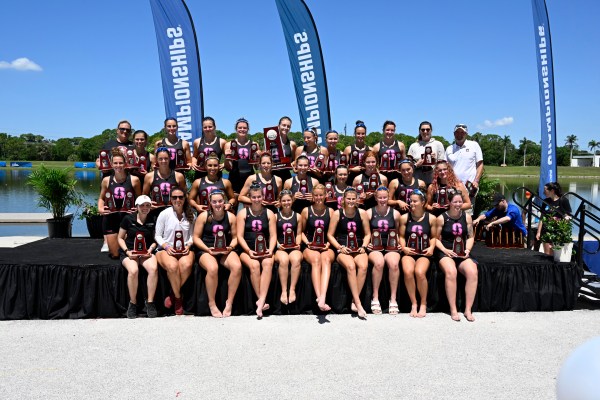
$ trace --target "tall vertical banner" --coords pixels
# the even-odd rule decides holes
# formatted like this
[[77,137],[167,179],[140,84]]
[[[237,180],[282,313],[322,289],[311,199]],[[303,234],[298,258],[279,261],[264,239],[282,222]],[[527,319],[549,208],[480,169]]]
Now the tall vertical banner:
[[536,56],[538,69],[539,85],[541,128],[541,166],[539,186],[539,193],[542,197],[545,183],[557,181],[556,133],[555,100],[554,86],[553,65],[550,30],[547,10],[545,0],[532,0],[533,15],[534,21],[534,31],[536,47]]
[[191,16],[184,0],[150,0],[157,40],[166,116],[176,118],[178,122],[178,137],[190,141],[202,135],[203,101],[200,62],[195,30]]
[[321,47],[315,24],[309,9],[303,0],[275,0],[280,18],[286,42],[295,89],[298,106],[303,129],[307,127],[317,128],[319,142],[324,144],[326,131],[331,128],[330,110],[325,71]]

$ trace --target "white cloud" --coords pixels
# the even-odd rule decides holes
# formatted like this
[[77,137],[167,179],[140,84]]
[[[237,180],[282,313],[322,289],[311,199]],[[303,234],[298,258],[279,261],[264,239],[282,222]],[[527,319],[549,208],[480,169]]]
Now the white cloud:
[[513,124],[515,118],[511,117],[503,117],[503,118],[495,120],[496,121],[486,120],[482,123],[484,124],[480,124],[476,127],[480,129],[499,127]]
[[0,61],[0,69],[12,69],[20,71],[42,71],[42,67],[27,58],[19,58],[12,61],[13,62]]

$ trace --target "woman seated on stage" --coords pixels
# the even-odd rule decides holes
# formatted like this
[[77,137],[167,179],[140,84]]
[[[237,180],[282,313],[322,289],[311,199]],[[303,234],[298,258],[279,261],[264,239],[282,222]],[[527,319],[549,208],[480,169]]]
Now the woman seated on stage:
[[[376,205],[376,201],[374,196],[376,188],[380,186],[388,186],[388,180],[385,175],[381,174],[378,169],[377,154],[373,151],[369,151],[365,153],[364,158],[365,171],[354,179],[352,184],[356,189],[361,184],[363,192],[359,194],[359,200],[362,200],[361,208],[368,210]],[[375,180],[371,179],[375,176]]]
[[396,124],[392,121],[385,121],[383,125],[383,140],[373,146],[373,150],[382,164],[384,159],[384,154],[387,155],[387,159],[389,164],[389,170],[382,172],[389,181],[399,177],[397,170],[397,163],[402,159],[406,158],[405,145],[395,137]]
[[348,167],[344,165],[338,165],[335,171],[335,175],[333,178],[333,193],[336,201],[326,201],[327,206],[335,210],[336,210],[342,207],[342,200],[344,197],[344,193],[348,185]]
[[389,204],[395,207],[403,214],[407,213],[410,209],[410,195],[414,189],[418,189],[425,193],[426,192],[425,183],[421,180],[417,179],[413,176],[414,172],[414,163],[409,159],[400,160],[399,168],[401,176],[402,177],[392,180],[389,185],[391,197]]
[[[117,237],[121,222],[132,209],[124,209],[126,201],[130,201],[133,208],[133,200],[141,194],[141,185],[138,178],[129,174],[125,168],[125,156],[119,149],[115,148],[111,152],[114,175],[108,175],[102,179],[100,195],[98,201],[98,207],[99,213],[103,215],[102,226],[109,252],[109,256],[114,259],[119,258],[119,246]],[[134,197],[130,199],[125,198],[130,194]],[[121,205],[120,209],[115,212],[115,208]],[[109,208],[111,201],[113,205],[113,209]]]
[[[410,203],[410,212],[401,216],[400,233],[400,239],[403,251],[402,264],[405,285],[411,302],[410,317],[426,317],[428,285],[426,274],[430,266],[438,235],[437,218],[425,210],[425,197],[419,188],[411,192],[409,199]],[[420,305],[418,306],[416,295],[417,289],[420,297]]]
[[445,160],[441,160],[436,163],[432,184],[428,187],[426,209],[436,216],[440,215],[450,207],[450,198],[453,192],[461,192],[463,200],[462,210],[470,210],[472,205],[468,195],[468,191],[464,185],[455,175],[451,166]]
[[[285,116],[280,119],[278,125],[279,133],[282,141],[284,156],[289,157],[292,163],[295,157],[297,146],[296,142],[292,140],[288,137],[288,133],[290,132],[292,124],[291,118]],[[273,170],[273,175],[280,177],[282,180],[284,182],[292,177],[291,171],[293,166],[289,166],[276,166]]]
[[156,257],[160,266],[167,271],[167,275],[172,289],[164,301],[165,308],[169,309],[174,306],[175,315],[182,315],[184,312],[181,293],[181,289],[191,273],[195,255],[190,250],[192,243],[192,232],[194,220],[193,211],[189,204],[185,190],[179,187],[171,188],[170,202],[172,206],[163,210],[159,215],[156,221],[155,240],[159,247]]
[[[212,117],[208,116],[202,119],[202,136],[193,141],[193,150],[192,167],[195,171],[194,180],[206,176],[207,173],[205,165],[202,165],[204,160],[211,154],[214,153],[219,161],[220,160],[227,142],[224,138],[219,138],[216,134],[216,125],[215,121]],[[220,169],[224,166],[220,165]]]
[[196,179],[192,184],[189,195],[190,205],[199,213],[206,211],[209,207],[209,202],[208,195],[215,190],[221,190],[226,194],[229,200],[225,204],[225,211],[236,212],[236,201],[231,181],[220,177],[219,160],[215,154],[211,154],[207,158],[205,163],[207,172],[206,176]]
[[325,205],[325,188],[323,184],[318,184],[313,188],[312,197],[313,204],[302,211],[301,216],[301,222],[303,257],[311,266],[311,278],[319,309],[322,311],[331,311],[330,307],[326,302],[326,297],[331,271],[331,265],[334,261],[335,255],[333,251],[330,247],[330,243],[327,239],[327,234],[331,218],[332,210]]
[[[542,206],[542,216],[547,215],[559,219],[570,219],[572,210],[568,199],[562,196],[562,190],[560,184],[557,182],[551,182],[544,185],[544,202]],[[535,238],[539,241],[545,229],[544,229],[542,220],[540,220]],[[553,255],[552,243],[543,243],[544,254]]]
[[165,147],[159,147],[156,151],[157,168],[147,174],[144,179],[143,194],[149,196],[152,201],[152,214],[155,218],[166,207],[170,205],[170,193],[172,187],[179,187],[183,188],[187,187],[184,175],[180,172],[176,171],[170,167],[170,155],[169,150]]
[[300,213],[305,208],[309,206],[312,202],[312,192],[314,187],[318,184],[318,180],[312,177],[307,174],[309,167],[309,159],[304,155],[300,155],[296,160],[296,167],[297,175],[285,181],[283,188],[289,190],[293,193],[294,199],[292,207],[294,211]]
[[365,283],[368,265],[368,257],[365,249],[370,240],[370,230],[367,212],[357,207],[357,194],[355,188],[348,188],[344,194],[341,208],[333,212],[327,236],[331,246],[337,250],[337,262],[346,269],[348,282],[353,299],[351,307],[352,312],[357,312],[360,318],[366,318],[366,313],[360,300],[360,294]]
[[[224,163],[224,167],[229,173],[229,180],[232,184],[233,190],[237,197],[248,177],[254,174],[254,169],[249,158],[252,152],[251,148],[254,143],[258,152],[260,149],[258,144],[249,139],[248,133],[249,129],[249,124],[246,119],[241,118],[236,121],[235,128],[237,137],[226,143],[224,150],[226,156],[232,156],[236,159],[231,160],[226,158]],[[235,143],[235,153],[232,149],[232,143]]]
[[320,154],[323,156],[323,169],[325,168],[328,154],[326,148],[317,144],[317,132],[315,128],[305,129],[303,133],[304,144],[302,146],[298,146],[295,153],[295,160],[302,154],[305,154],[309,160],[309,164],[308,175],[316,178],[319,182],[323,183],[323,170],[315,167]]
[[154,147],[155,149],[162,148],[169,148],[170,162],[169,167],[174,170],[176,167],[176,157],[178,151],[182,151],[185,158],[184,162],[186,170],[192,167],[192,158],[189,143],[185,140],[179,138],[177,134],[178,130],[178,123],[176,119],[171,117],[164,120],[164,129],[166,133],[166,137],[156,142]]
[[141,195],[135,201],[137,212],[127,215],[121,223],[118,235],[119,254],[121,262],[128,272],[127,279],[127,284],[130,300],[126,314],[128,318],[137,318],[137,312],[138,273],[140,264],[148,272],[147,284],[147,294],[146,305],[147,315],[150,319],[158,316],[154,300],[158,280],[157,261],[154,251],[157,245],[154,240],[154,233],[155,223],[153,218],[148,216],[151,210],[151,202],[149,196]]
[[147,174],[154,166],[156,162],[156,159],[154,154],[146,150],[147,144],[148,135],[145,131],[141,130],[137,130],[133,135],[133,139],[135,147],[134,150],[136,158],[140,163],[138,168],[133,168],[130,170],[132,175],[137,176],[142,184],[144,183],[144,179]]
[[[231,316],[233,301],[241,279],[241,261],[235,250],[238,242],[236,217],[230,212],[226,211],[227,197],[223,191],[216,189],[209,194],[209,209],[198,216],[194,227],[193,242],[197,249],[198,264],[207,272],[205,280],[209,308],[212,316],[218,318]],[[220,264],[229,270],[228,289],[226,304],[222,312],[218,308],[215,300],[218,283],[218,272]]]
[[325,161],[325,169],[323,172],[323,181],[326,182],[331,181],[335,174],[336,168],[340,163],[343,152],[336,148],[339,141],[339,135],[337,131],[333,130],[329,130],[326,134],[326,150],[328,155]]
[[365,152],[372,150],[365,142],[367,131],[367,129],[363,121],[358,120],[354,129],[355,143],[345,148],[343,153],[345,154],[349,168],[349,175],[348,179],[351,183],[356,176],[360,175],[364,170],[363,159]]
[[[265,304],[271,278],[274,259],[273,255],[277,241],[276,215],[263,205],[263,190],[259,184],[252,184],[249,189],[250,206],[241,209],[237,216],[237,233],[238,243],[242,250],[240,257],[242,264],[249,268],[252,286],[258,299],[256,303],[256,312],[258,317],[262,318],[263,312],[269,308],[269,304]],[[270,155],[264,154],[260,160],[270,160]]]
[[[389,191],[385,186],[380,186],[375,193],[377,205],[367,211],[367,217],[370,221],[371,241],[367,247],[369,254],[368,258],[373,267],[372,273],[373,291],[373,295],[371,303],[371,309],[374,314],[381,314],[382,310],[379,300],[379,289],[383,274],[384,265],[388,267],[388,271],[390,286],[390,291],[389,314],[394,315],[398,314],[399,310],[397,299],[397,289],[399,280],[400,246],[400,242],[398,236],[398,232],[400,225],[400,213],[392,207],[388,205]],[[390,243],[390,232],[394,232],[396,244],[395,248],[390,248],[394,242]],[[376,237],[378,242],[376,248],[372,247]]]
[[472,307],[477,290],[478,276],[477,264],[470,257],[474,242],[472,220],[471,216],[464,211],[463,193],[456,191],[449,196],[450,206],[447,211],[437,217],[438,234],[436,242],[437,256],[439,260],[439,265],[445,275],[445,289],[450,307],[451,318],[456,321],[460,321],[456,303],[457,277],[457,271],[464,275],[466,279],[465,290],[465,306],[464,315],[467,320],[472,322],[476,320],[472,314]]
[[[268,153],[263,153],[260,158],[260,168],[259,172],[249,177],[242,188],[238,197],[239,202],[249,206],[253,203],[249,195],[250,187],[256,183],[261,187],[263,194],[263,205],[275,213],[278,206],[277,201],[279,193],[282,189],[283,184],[281,178],[272,174],[272,156]],[[269,196],[272,200],[266,200]]]
[[[281,302],[286,305],[296,301],[296,285],[299,278],[302,259],[302,254],[300,250],[302,231],[300,228],[298,213],[293,210],[294,198],[290,190],[285,189],[281,191],[279,198],[280,209],[276,216],[277,218],[277,250],[275,254],[275,261],[278,265],[278,272],[282,289]],[[288,279],[288,267],[290,267],[291,275],[289,293],[287,289]],[[290,241],[293,243],[286,243]]]

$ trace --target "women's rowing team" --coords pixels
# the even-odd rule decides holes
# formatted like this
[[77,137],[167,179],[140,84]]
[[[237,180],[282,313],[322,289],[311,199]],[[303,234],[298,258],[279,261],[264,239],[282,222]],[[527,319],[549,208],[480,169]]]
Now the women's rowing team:
[[[211,315],[215,317],[230,317],[243,265],[249,269],[252,287],[257,297],[256,312],[259,318],[269,309],[266,299],[274,262],[279,264],[278,272],[282,288],[281,303],[288,304],[296,301],[296,288],[303,259],[311,265],[311,277],[319,310],[330,311],[326,298],[333,261],[337,261],[346,271],[352,298],[351,310],[366,319],[366,313],[359,296],[365,283],[368,264],[372,264],[373,295],[370,306],[373,314],[382,314],[379,292],[384,267],[388,267],[391,292],[388,313],[398,314],[397,291],[401,269],[411,304],[410,317],[426,317],[428,284],[426,274],[434,256],[445,275],[445,288],[453,321],[461,321],[456,304],[456,284],[458,271],[466,277],[464,318],[474,322],[472,307],[477,287],[477,264],[471,257],[474,240],[471,216],[465,211],[472,207],[467,190],[454,174],[450,165],[443,158],[434,163],[430,186],[415,177],[415,161],[404,157],[404,145],[394,139],[395,129],[385,129],[384,140],[371,150],[364,143],[366,128],[359,122],[357,126],[356,144],[341,152],[335,149],[337,132],[327,134],[327,145],[337,158],[324,168],[317,168],[321,153],[329,163],[329,152],[316,144],[316,133],[310,129],[304,132],[305,145],[298,146],[286,137],[292,122],[286,116],[278,123],[285,157],[296,156],[291,165],[273,164],[272,151],[258,155],[258,172],[254,172],[248,158],[251,141],[247,138],[248,122],[242,119],[236,122],[238,156],[220,165],[221,154],[232,155],[231,144],[215,136],[215,121],[208,117],[203,120],[203,137],[194,141],[194,155],[204,153],[203,168],[198,168],[196,155],[190,165],[198,176],[187,194],[184,175],[174,169],[174,156],[179,148],[189,155],[190,145],[177,138],[177,122],[171,118],[164,121],[168,137],[156,143],[155,168],[130,174],[126,166],[126,157],[120,148],[112,148],[112,174],[103,178],[98,207],[104,215],[103,226],[111,257],[119,258],[128,272],[127,280],[130,299],[127,316],[135,319],[139,266],[148,272],[146,309],[149,317],[158,316],[154,300],[158,277],[158,264],[166,270],[172,291],[164,300],[165,307],[173,308],[176,315],[184,314],[181,289],[191,273],[195,258],[206,271],[206,285]],[[228,294],[224,309],[220,311],[215,302],[219,265],[229,269]],[[115,203],[133,197],[136,205],[126,212],[114,212]],[[340,162],[342,155],[361,157],[356,166],[347,166]],[[229,180],[222,178],[220,172],[223,167],[231,171]],[[382,155],[386,164],[386,171],[380,171],[378,164]],[[239,203],[245,205],[235,215]]]

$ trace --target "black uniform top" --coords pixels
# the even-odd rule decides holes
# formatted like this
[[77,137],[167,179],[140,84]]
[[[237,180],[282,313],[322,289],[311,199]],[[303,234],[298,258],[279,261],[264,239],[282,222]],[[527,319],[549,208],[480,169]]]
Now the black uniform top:
[[[292,206],[293,210],[299,213],[305,208],[311,205],[311,203],[309,200],[301,199],[295,199]],[[300,180],[297,175],[292,178],[292,184],[290,189],[293,193],[300,192]],[[313,188],[312,177],[306,175],[306,185],[307,189],[306,194],[312,193]]]
[[330,221],[329,208],[326,207],[323,213],[319,215],[315,213],[312,206],[308,207],[308,212],[307,225],[305,228],[305,234],[309,242],[313,241],[315,231],[319,226],[324,230],[325,238],[327,242],[326,236]]
[[128,250],[134,250],[135,237],[138,232],[143,234],[147,249],[155,242],[154,238],[155,234],[155,219],[149,216],[147,218],[145,224],[140,224],[137,220],[137,212],[132,214],[127,214],[121,222],[120,227],[121,228],[127,231],[125,242]]
[[202,235],[202,240],[205,245],[209,247],[214,247],[216,236],[219,231],[223,231],[225,235],[227,245],[230,245],[232,240],[231,230],[231,226],[229,220],[229,213],[228,211],[224,213],[224,217],[220,220],[217,220],[213,218],[212,214],[207,217],[207,221],[204,225]]
[[380,232],[380,236],[383,243],[387,243],[387,239],[390,231],[397,229],[395,222],[394,215],[394,208],[387,206],[387,212],[383,215],[378,214],[375,207],[371,208],[372,214],[370,221],[370,225],[371,231],[377,230]]
[[352,218],[347,217],[343,209],[337,211],[341,214],[337,225],[335,233],[335,237],[339,244],[343,246],[348,246],[348,236],[350,232],[354,232],[357,238],[358,247],[362,246],[364,234],[364,230],[362,220],[358,209],[355,210],[355,214]]
[[[176,156],[178,151],[182,152],[184,158],[185,160],[186,155],[183,149],[183,143],[182,139],[178,139],[175,144],[168,144],[166,138],[163,138],[161,142],[161,147],[164,147],[168,149],[170,156],[169,166],[173,170],[176,166]],[[186,163],[191,160],[186,159]]]
[[169,176],[165,178],[160,178],[158,170],[154,170],[154,177],[150,189],[150,197],[154,200],[154,193],[159,192],[162,198],[164,204],[167,205],[170,203],[170,193],[172,188],[177,186],[176,174],[174,170],[171,170]]
[[132,183],[131,177],[128,173],[124,182],[116,182],[114,175],[110,177],[108,188],[108,192],[110,192],[114,202],[117,209],[120,209],[124,206],[126,197],[130,197],[130,202],[131,208],[133,208],[136,196]]
[[249,206],[246,210],[245,226],[244,231],[244,239],[251,250],[255,250],[255,244],[257,236],[261,233],[264,235],[266,245],[268,248],[270,236],[267,208],[265,208],[256,216],[252,214],[250,207]]
[[284,232],[287,228],[291,228],[295,238],[297,233],[298,221],[298,214],[292,210],[292,215],[289,217],[283,217],[279,211],[277,214],[277,240],[280,244],[284,242]]
[[447,212],[443,213],[444,222],[441,233],[441,240],[444,247],[448,249],[452,249],[454,241],[456,237],[460,236],[465,244],[468,236],[466,217],[465,213],[461,211],[461,215],[458,219],[454,219],[449,216]]

